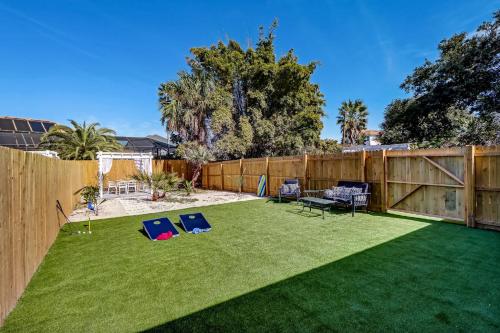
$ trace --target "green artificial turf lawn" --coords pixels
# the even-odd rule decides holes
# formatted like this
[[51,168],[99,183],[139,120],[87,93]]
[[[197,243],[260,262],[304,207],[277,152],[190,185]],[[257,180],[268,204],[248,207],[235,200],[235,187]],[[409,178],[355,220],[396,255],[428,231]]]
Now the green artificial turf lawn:
[[[117,218],[93,222],[93,234],[76,236],[61,232],[15,309],[7,319],[1,332],[120,332],[144,331],[201,332],[213,331],[294,332],[351,331],[500,331],[500,233],[466,228],[459,225],[400,215],[359,213],[353,218],[346,212],[327,213],[324,221],[316,214],[300,213],[295,203],[284,204],[255,200],[152,215]],[[176,222],[178,213],[202,211],[213,226],[210,232],[198,235],[183,233],[173,240],[152,242],[141,232],[142,220],[165,215]]]

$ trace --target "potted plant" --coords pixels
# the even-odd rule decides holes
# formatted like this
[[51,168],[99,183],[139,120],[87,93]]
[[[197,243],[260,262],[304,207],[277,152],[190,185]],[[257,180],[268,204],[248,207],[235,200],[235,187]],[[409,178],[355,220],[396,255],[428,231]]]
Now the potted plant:
[[87,185],[80,189],[77,193],[80,193],[82,199],[88,207],[94,211],[95,215],[98,215],[97,202],[97,200],[99,196],[99,187],[96,185]]

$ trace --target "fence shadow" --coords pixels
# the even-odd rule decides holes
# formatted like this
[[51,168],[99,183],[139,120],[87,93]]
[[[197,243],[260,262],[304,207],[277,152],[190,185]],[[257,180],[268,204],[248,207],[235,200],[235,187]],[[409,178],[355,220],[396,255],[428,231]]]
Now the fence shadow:
[[412,220],[426,222],[427,226],[411,233],[343,259],[312,270],[216,305],[146,330],[144,332],[264,332],[407,331],[498,331],[500,327],[500,289],[496,283],[500,274],[500,234],[473,230],[464,233],[462,228],[455,225],[408,217]]

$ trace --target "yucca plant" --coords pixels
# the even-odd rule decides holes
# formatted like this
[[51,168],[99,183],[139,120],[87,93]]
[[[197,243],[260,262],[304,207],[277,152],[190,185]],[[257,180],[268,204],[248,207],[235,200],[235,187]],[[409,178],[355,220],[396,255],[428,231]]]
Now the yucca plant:
[[191,193],[194,192],[194,187],[193,189],[192,181],[186,180],[183,182],[184,190],[186,191],[186,195],[189,196],[190,196]]

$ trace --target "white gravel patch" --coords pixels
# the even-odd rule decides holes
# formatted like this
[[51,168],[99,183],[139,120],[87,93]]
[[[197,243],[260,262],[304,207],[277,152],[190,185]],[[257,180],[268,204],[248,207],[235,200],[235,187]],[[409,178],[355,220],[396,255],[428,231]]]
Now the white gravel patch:
[[189,196],[182,192],[169,193],[166,197],[156,201],[152,201],[150,194],[143,193],[115,196],[117,195],[108,196],[103,203],[99,205],[98,214],[97,216],[92,213],[89,214],[87,209],[83,207],[75,210],[69,217],[70,221],[73,222],[87,220],[89,216],[91,220],[110,218],[124,216],[138,215],[176,210],[187,208],[213,205],[226,203],[259,199],[256,195],[245,193],[240,194],[232,192],[220,191],[199,190]]

